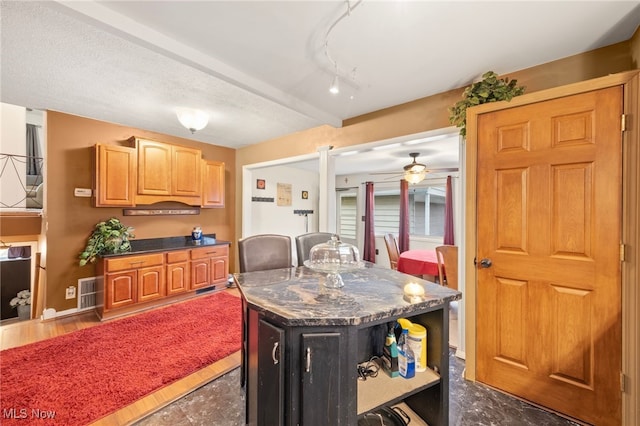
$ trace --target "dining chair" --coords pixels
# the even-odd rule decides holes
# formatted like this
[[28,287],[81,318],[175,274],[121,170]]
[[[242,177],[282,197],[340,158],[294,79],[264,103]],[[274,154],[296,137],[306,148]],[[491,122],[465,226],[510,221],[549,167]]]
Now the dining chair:
[[395,236],[390,233],[384,235],[384,239],[388,254],[390,262],[390,266],[392,270],[397,270],[397,266],[399,258],[399,250],[397,240]]
[[335,234],[323,232],[314,232],[301,235],[295,237],[296,244],[297,260],[299,266],[304,266],[304,261],[308,260],[310,251],[313,246],[324,243],[328,242]]
[[457,291],[458,287],[458,247],[453,245],[442,245],[435,248],[438,265],[439,281],[440,285],[446,286]]
[[238,240],[239,264],[240,272],[249,272],[292,267],[291,237],[283,235],[273,234],[259,234]]

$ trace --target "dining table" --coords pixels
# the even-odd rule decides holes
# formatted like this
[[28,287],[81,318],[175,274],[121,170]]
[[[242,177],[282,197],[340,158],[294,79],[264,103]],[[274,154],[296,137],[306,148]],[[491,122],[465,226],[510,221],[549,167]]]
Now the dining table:
[[397,271],[412,275],[421,276],[428,281],[437,282],[439,274],[438,271],[438,264],[435,250],[415,249],[417,250],[408,250],[400,253],[397,265]]

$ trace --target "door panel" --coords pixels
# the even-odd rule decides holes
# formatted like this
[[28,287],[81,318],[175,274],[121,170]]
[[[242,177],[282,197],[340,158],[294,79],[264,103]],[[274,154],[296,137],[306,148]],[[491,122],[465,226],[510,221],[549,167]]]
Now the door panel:
[[477,327],[477,379],[488,384],[571,416],[599,425],[620,424],[621,410],[619,375],[621,368],[621,283],[619,253],[621,225],[621,141],[622,87],[615,87],[478,115],[478,259],[491,258],[493,266],[478,270]]

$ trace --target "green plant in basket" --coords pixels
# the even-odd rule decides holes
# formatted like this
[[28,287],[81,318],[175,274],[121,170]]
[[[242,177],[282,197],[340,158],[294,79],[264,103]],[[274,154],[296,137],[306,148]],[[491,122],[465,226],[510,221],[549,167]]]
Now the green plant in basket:
[[463,93],[463,99],[459,101],[451,107],[449,109],[450,116],[449,117],[450,123],[460,128],[460,136],[466,136],[466,110],[470,107],[490,102],[503,101],[510,101],[513,97],[521,95],[525,92],[525,87],[521,86],[517,86],[517,80],[510,80],[507,78],[499,78],[497,74],[492,71],[488,71],[482,75],[482,80],[475,83],[465,89]]
[[84,250],[79,257],[79,262],[80,266],[95,262],[97,256],[104,254],[116,254],[130,251],[131,247],[129,239],[134,237],[132,227],[128,227],[124,225],[116,218],[112,218],[106,221],[97,223],[94,230],[91,235]]

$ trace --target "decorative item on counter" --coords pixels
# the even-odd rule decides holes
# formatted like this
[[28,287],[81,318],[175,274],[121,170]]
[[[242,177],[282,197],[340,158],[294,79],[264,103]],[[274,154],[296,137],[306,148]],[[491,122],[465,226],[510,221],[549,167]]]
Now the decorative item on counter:
[[328,242],[315,245],[310,249],[309,259],[304,262],[305,266],[313,270],[327,273],[326,279],[324,285],[330,288],[340,288],[345,285],[339,272],[346,272],[358,269],[364,267],[364,263],[360,261],[358,248],[350,244],[342,243],[338,239],[334,234]]
[[202,240],[202,231],[200,226],[195,226],[197,227],[194,227],[191,234],[192,238],[192,240],[196,242],[196,243],[200,243]]
[[94,263],[98,255],[105,254],[114,254],[127,252],[131,250],[129,239],[135,237],[133,234],[134,228],[123,225],[117,218],[112,218],[106,221],[97,223],[94,230],[91,235],[84,250],[79,256],[79,265],[83,266],[89,263]]
[[420,284],[412,282],[404,285],[404,298],[407,302],[412,303],[417,303],[422,301],[424,297],[425,293],[424,287]]

